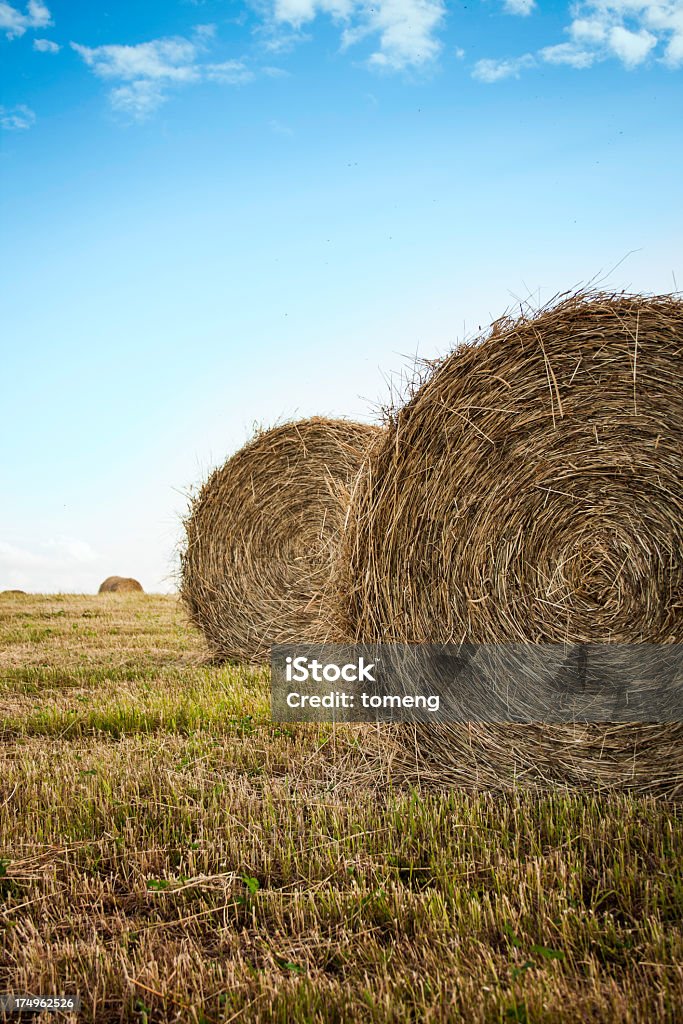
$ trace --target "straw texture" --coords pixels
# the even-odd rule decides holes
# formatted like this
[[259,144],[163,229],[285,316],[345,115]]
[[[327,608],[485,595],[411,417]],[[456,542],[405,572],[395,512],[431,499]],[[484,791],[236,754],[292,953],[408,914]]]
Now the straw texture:
[[116,576],[111,576],[102,581],[98,593],[121,592],[143,592],[143,587],[136,579]]
[[[568,295],[535,314],[496,322],[488,335],[433,364],[406,404],[391,414],[386,435],[367,458],[353,492],[344,544],[337,565],[339,633],[358,640],[413,642],[681,642],[683,603],[683,303],[676,298],[594,294]],[[456,726],[395,730],[383,748],[397,771],[400,764],[447,781],[502,785],[522,779],[534,785],[596,783],[677,792],[683,781],[683,725],[610,727]]]
[[378,428],[343,420],[312,418],[263,431],[211,475],[198,495],[185,522],[186,546],[181,562],[181,593],[193,622],[202,629],[215,658],[259,662],[268,660],[272,643],[325,640],[329,631],[324,612],[331,571],[345,515],[349,492],[369,443],[379,434]]

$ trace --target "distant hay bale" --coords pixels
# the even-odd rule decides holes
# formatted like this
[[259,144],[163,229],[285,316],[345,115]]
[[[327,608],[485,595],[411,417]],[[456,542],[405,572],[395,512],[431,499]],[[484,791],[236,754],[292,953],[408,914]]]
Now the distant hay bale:
[[201,628],[216,658],[256,662],[268,660],[272,643],[324,640],[328,630],[323,619],[324,597],[346,510],[348,493],[368,445],[379,434],[378,428],[342,420],[316,418],[285,424],[259,434],[212,474],[199,493],[185,522],[186,548],[181,560],[181,593],[193,621]]
[[19,589],[8,589],[0,592],[0,596],[9,595],[24,595],[27,593],[23,590]]
[[[341,632],[357,640],[411,642],[682,642],[683,634],[683,302],[675,298],[595,294],[567,296],[535,314],[496,322],[489,335],[433,364],[406,404],[392,415],[384,440],[373,448],[356,483],[337,571]],[[552,783],[616,785],[657,792],[683,791],[683,724],[575,727],[487,725],[396,728],[378,742],[395,769],[460,784],[507,785],[516,780],[540,786]]]
[[120,593],[127,592],[144,592],[140,583],[135,578],[127,578],[116,576],[110,576],[101,583],[98,593],[109,593],[116,592]]

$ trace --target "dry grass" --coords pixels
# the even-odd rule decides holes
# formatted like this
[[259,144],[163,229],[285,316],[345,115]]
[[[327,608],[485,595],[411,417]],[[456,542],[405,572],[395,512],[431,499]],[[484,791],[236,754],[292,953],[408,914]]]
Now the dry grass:
[[79,991],[85,1001],[80,1024],[233,1022],[450,1022],[675,1022],[683,1004],[683,833],[680,810],[661,802],[627,796],[512,793],[500,796],[348,784],[362,761],[353,727],[279,726],[269,721],[266,671],[203,665],[204,648],[173,598],[107,595],[103,597],[7,597],[0,604],[1,765],[0,770],[0,920],[4,933],[0,962],[0,990]]
[[[392,414],[385,436],[370,451],[354,490],[338,570],[340,634],[360,640],[420,643],[544,643],[681,642],[683,635],[683,302],[672,297],[572,295],[534,314],[495,323],[489,335],[432,365],[407,402]],[[683,725],[571,729],[509,726],[400,729],[392,734],[400,754],[393,762],[414,776],[421,766],[444,783],[602,785],[674,793],[683,785]]]
[[344,519],[349,490],[369,441],[379,433],[377,428],[348,421],[313,418],[262,431],[211,475],[194,501],[185,524],[187,539],[182,559],[182,594],[192,619],[203,632],[215,657],[253,662],[268,661],[272,643],[324,640],[328,628],[321,615],[333,560]]

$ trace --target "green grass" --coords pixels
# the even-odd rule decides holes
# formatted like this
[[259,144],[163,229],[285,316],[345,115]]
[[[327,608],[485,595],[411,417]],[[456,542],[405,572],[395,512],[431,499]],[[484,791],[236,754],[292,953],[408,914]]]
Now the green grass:
[[79,1021],[96,1022],[356,1022],[488,1022],[677,1021],[683,1006],[683,832],[678,809],[654,801],[615,796],[499,796],[395,790],[355,782],[362,759],[355,729],[270,723],[267,674],[242,667],[213,667],[202,662],[203,647],[172,597],[0,597],[0,921],[4,931],[0,961],[0,991],[79,992],[84,1002]]

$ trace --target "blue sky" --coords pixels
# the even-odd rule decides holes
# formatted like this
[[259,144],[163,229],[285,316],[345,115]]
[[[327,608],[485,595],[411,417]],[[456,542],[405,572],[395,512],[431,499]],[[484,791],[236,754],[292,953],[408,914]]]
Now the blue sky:
[[521,300],[537,302],[598,276],[611,288],[663,292],[683,285],[682,138],[683,0],[564,3],[482,0],[453,4],[432,0],[265,0],[250,4],[212,0],[74,4],[0,2],[0,203],[3,443],[0,447],[0,588],[93,591],[107,574],[136,575],[148,590],[169,590],[186,491],[247,439],[254,424],[318,413],[371,419],[410,357],[438,355]]

